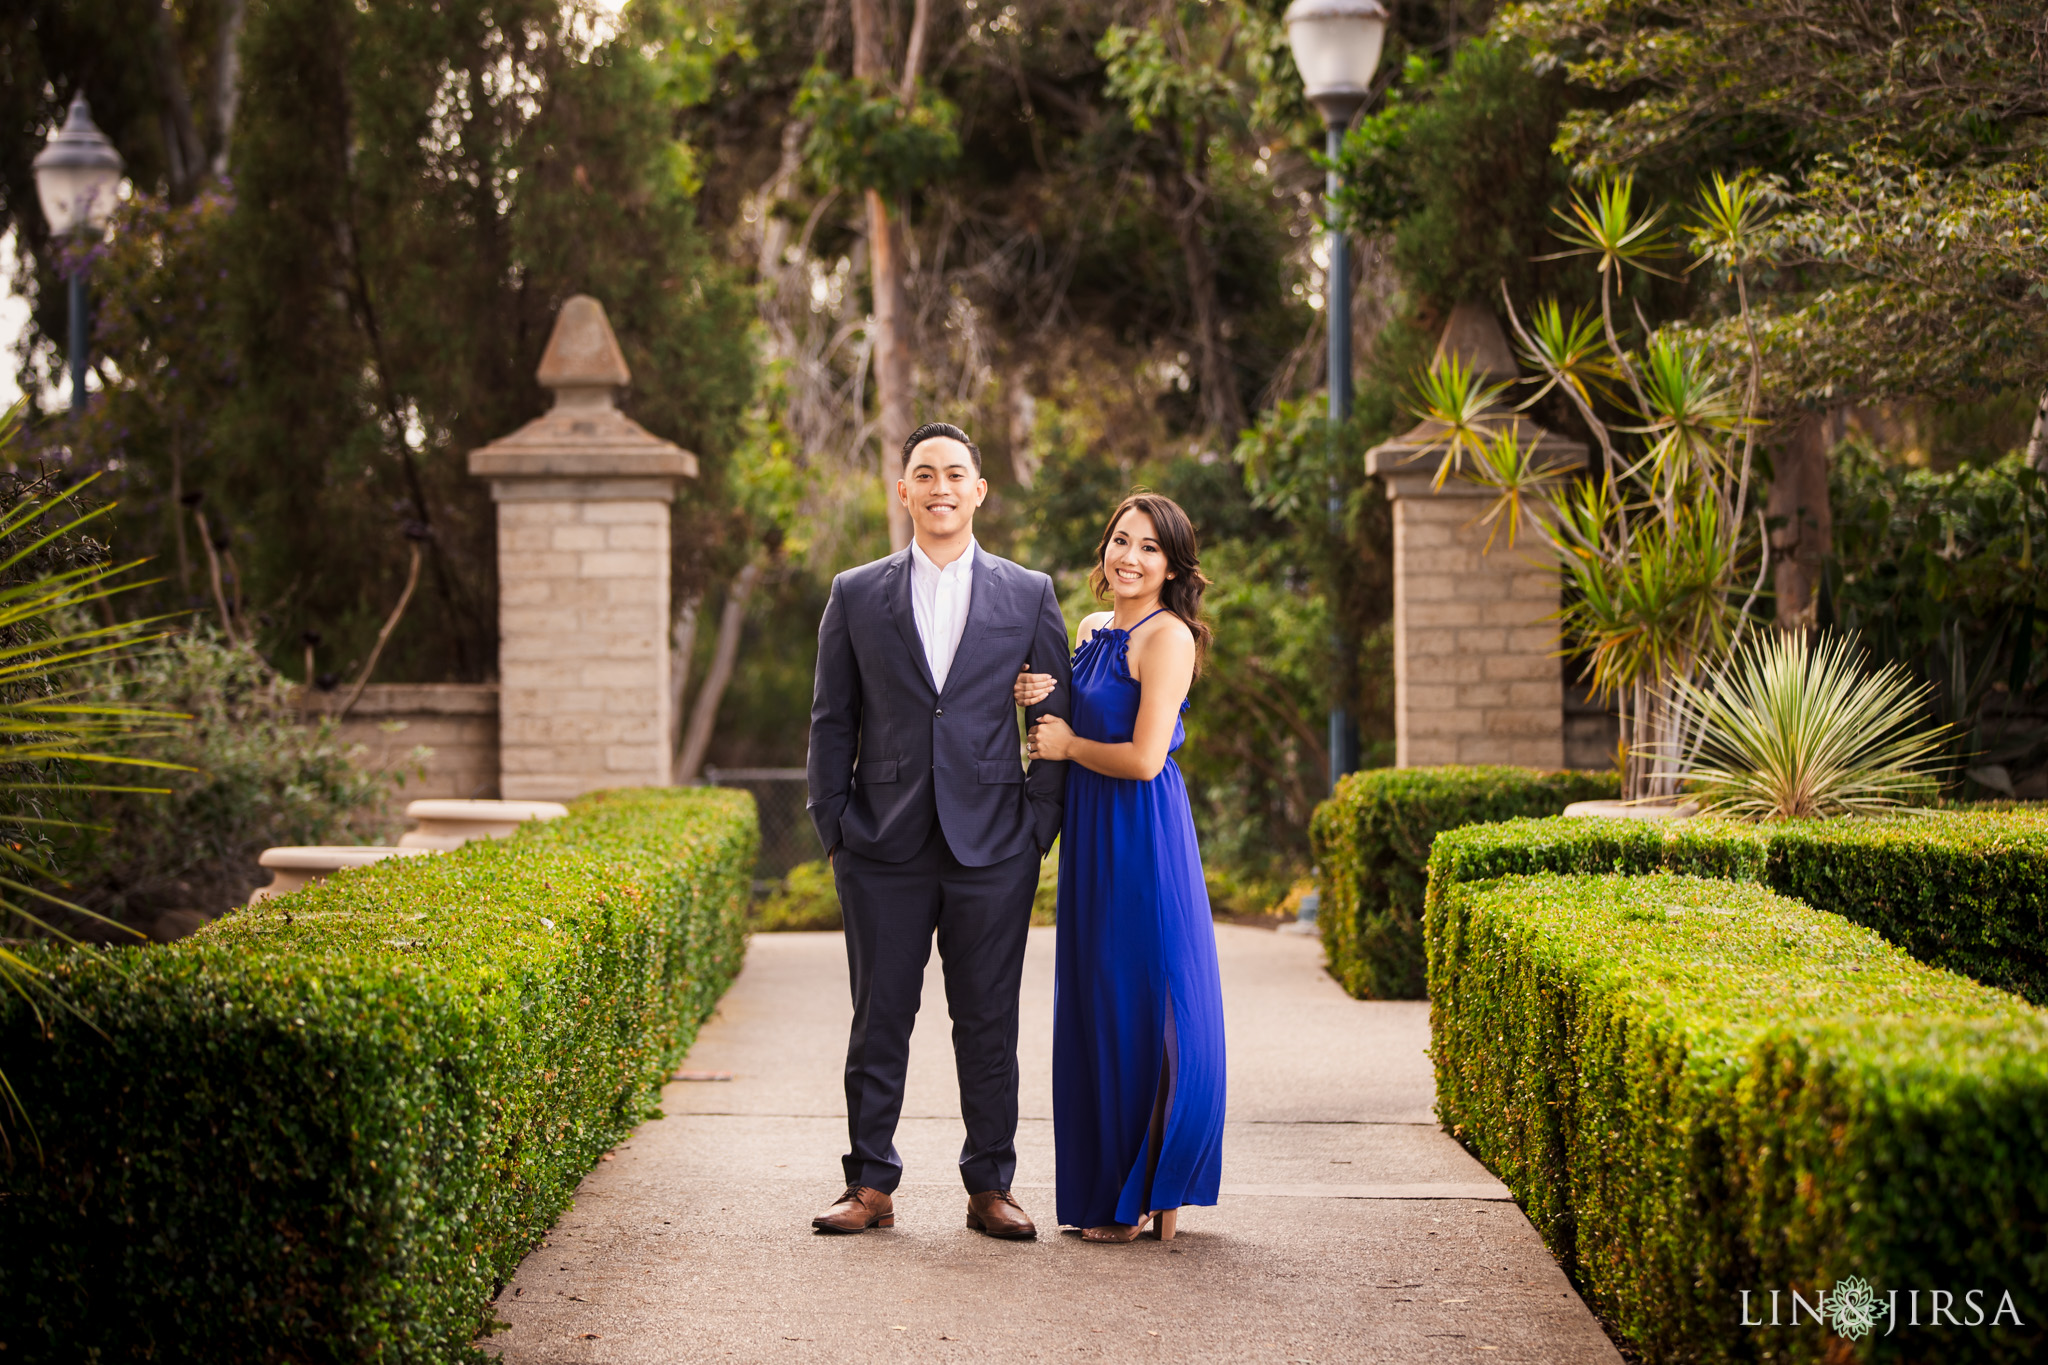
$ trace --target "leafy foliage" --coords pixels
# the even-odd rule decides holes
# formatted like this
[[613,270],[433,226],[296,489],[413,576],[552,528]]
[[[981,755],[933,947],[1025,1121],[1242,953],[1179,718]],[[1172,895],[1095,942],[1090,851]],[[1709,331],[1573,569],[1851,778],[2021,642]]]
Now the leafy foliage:
[[369,771],[359,766],[361,753],[340,741],[332,718],[307,719],[292,702],[290,686],[248,647],[233,645],[203,627],[94,673],[89,692],[104,705],[186,715],[190,720],[174,728],[121,740],[115,751],[171,765],[160,799],[134,800],[96,792],[77,792],[65,805],[80,825],[63,839],[59,858],[77,902],[113,919],[140,926],[164,911],[186,907],[214,916],[244,902],[251,888],[268,879],[255,861],[270,846],[367,842],[397,827],[389,799],[407,775],[404,771]]
[[806,77],[791,112],[811,123],[805,150],[807,165],[827,185],[853,190],[878,189],[897,203],[952,170],[961,147],[955,129],[957,110],[941,96],[920,87],[909,102],[872,80],[844,77],[818,65]]
[[[1986,1316],[2012,1300],[1998,1331],[1949,1326],[1898,1327],[1928,1359],[2030,1360],[2048,1283],[2031,1247],[2048,1204],[2029,1153],[2048,1112],[2048,1017],[2011,996],[1915,961],[1868,930],[1754,886],[1691,876],[1531,876],[1431,884],[1430,905],[1432,1040],[1440,1118],[1502,1177],[1595,1310],[1646,1360],[1749,1356],[1757,1337],[1734,1310],[1740,1291],[1787,1286],[1812,1298],[1855,1275],[1877,1286],[1984,1285]],[[1774,1334],[1779,1359],[1840,1360],[1852,1344],[1808,1330]]]
[[1546,772],[1504,767],[1377,770],[1349,775],[1315,812],[1311,833],[1321,898],[1317,916],[1331,973],[1350,993],[1361,998],[1420,998],[1424,989],[1423,907],[1430,850],[1438,835],[1461,826],[1558,813],[1572,802],[1616,797],[1620,784],[1612,773]]
[[[2041,288],[2042,122],[2048,88],[2039,59],[2040,14],[2023,0],[1967,5],[1903,4],[1879,16],[1851,0],[1692,3],[1675,7],[1658,0],[1531,0],[1504,10],[1498,31],[1521,38],[1588,97],[1561,128],[1560,147],[1577,172],[1593,176],[1627,169],[1690,174],[1701,164],[1756,168],[1782,178],[1791,200],[1769,246],[1773,269],[1754,325],[1773,405],[1950,391],[1959,386],[2020,386],[2038,393],[2048,371],[2036,345],[2048,299]],[[1747,325],[1724,310],[1704,323],[1723,355],[1741,358],[1752,344]]]
[[653,1108],[661,1084],[741,964],[744,908],[758,837],[744,794],[696,789],[613,793],[579,801],[571,817],[436,856],[386,862],[247,909],[161,950],[40,956],[65,1004],[45,1032],[18,1000],[0,1001],[0,1046],[43,1136],[44,1158],[0,1169],[0,1335],[27,1360],[154,1353],[193,1360],[475,1360],[494,1294],[569,1202],[584,1173]]
[[1931,691],[1930,718],[1951,727],[1950,780],[1965,779],[1966,790],[2010,796],[2021,786],[2033,795],[2048,764],[2048,729],[2038,714],[2048,682],[2048,581],[2039,561],[2048,548],[2048,481],[2013,454],[1991,466],[1942,472],[1908,469],[1885,463],[1865,444],[1841,450],[1830,472],[1836,553],[1828,568],[1827,591],[1838,627],[1856,631],[1877,657],[1904,667]]

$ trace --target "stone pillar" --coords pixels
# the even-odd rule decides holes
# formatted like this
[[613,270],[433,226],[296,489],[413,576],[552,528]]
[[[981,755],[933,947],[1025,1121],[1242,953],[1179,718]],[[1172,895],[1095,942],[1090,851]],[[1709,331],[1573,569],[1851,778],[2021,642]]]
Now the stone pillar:
[[[1504,530],[1487,550],[1490,527],[1478,523],[1495,493],[1452,474],[1439,490],[1431,487],[1444,452],[1441,425],[1429,421],[1367,453],[1367,472],[1380,477],[1393,504],[1396,763],[1400,766],[1507,764],[1553,769],[1564,765],[1564,700],[1555,613],[1560,605],[1560,577],[1543,544],[1525,533],[1509,548]],[[1490,384],[1517,377],[1513,356],[1491,311],[1468,303],[1454,310],[1437,354],[1457,353]],[[1534,445],[1539,461],[1563,469],[1583,468],[1587,450],[1503,408],[1480,420],[1496,432],[1512,425],[1524,446]]]
[[537,373],[538,381],[556,394],[552,410],[516,432],[469,454],[469,472],[489,479],[497,511],[500,624],[500,794],[507,799],[563,799],[599,788],[670,784],[669,665],[671,508],[678,479],[696,476],[695,456],[651,434],[616,409],[613,393],[631,377],[600,303],[580,295],[565,302]]

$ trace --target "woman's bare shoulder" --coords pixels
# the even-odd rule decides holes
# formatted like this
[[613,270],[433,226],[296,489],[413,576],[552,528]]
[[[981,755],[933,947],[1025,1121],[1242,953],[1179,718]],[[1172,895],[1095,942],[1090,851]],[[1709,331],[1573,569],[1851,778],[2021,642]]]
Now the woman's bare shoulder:
[[1192,667],[1196,649],[1194,634],[1184,620],[1170,612],[1165,612],[1144,625],[1133,639],[1129,666],[1133,677],[1140,680],[1147,664],[1154,661],[1170,666],[1182,664]]
[[1078,627],[1076,646],[1086,641],[1113,617],[1113,612],[1101,611],[1083,618]]

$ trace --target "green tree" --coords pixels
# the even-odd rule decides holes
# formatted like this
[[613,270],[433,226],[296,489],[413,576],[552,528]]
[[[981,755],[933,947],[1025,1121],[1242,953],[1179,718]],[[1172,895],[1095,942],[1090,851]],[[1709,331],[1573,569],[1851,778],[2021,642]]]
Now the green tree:
[[[1876,10],[1849,0],[1698,0],[1676,5],[1660,0],[1533,0],[1504,11],[1501,30],[1524,36],[1588,98],[1562,127],[1559,147],[1580,173],[1712,165],[1729,172],[1751,167],[1777,177],[1787,197],[1755,323],[1773,406],[2013,387],[2035,394],[2048,387],[2048,359],[2035,341],[2048,317],[2048,281],[2041,248],[2048,72],[2040,60],[2040,8],[2018,0],[1957,6],[1909,0]],[[1724,357],[1739,357],[1748,346],[1734,307],[1717,307],[1701,323]],[[2038,467],[2048,460],[2048,408],[2043,408],[2030,455]]]
[[297,659],[303,633],[319,634],[322,672],[356,671],[407,573],[410,540],[427,546],[421,591],[385,655],[383,677],[478,679],[495,666],[494,520],[486,488],[466,475],[465,453],[534,417],[546,401],[531,376],[562,298],[583,291],[604,299],[637,380],[627,402],[637,418],[705,457],[693,504],[724,503],[724,465],[752,379],[745,297],[696,224],[697,156],[675,133],[676,103],[703,93],[703,72],[732,42],[730,31],[684,25],[658,3],[630,7],[615,37],[595,30],[590,12],[549,3],[358,6],[337,0],[255,0],[239,44],[243,75],[226,190],[185,203],[144,198],[106,250],[103,318],[109,385],[72,457],[114,462],[130,517],[123,541],[172,560],[181,606],[206,601],[199,553],[178,554],[184,499],[198,497],[251,632],[274,658]]

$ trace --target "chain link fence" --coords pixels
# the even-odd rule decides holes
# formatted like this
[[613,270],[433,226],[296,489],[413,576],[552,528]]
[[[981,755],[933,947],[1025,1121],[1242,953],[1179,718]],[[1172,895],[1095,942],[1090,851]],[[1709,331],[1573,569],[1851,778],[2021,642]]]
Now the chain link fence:
[[825,856],[807,811],[807,777],[804,768],[717,768],[707,767],[701,771],[706,785],[743,789],[754,795],[759,815],[761,846],[755,872],[756,890],[765,890],[767,884],[781,881],[797,864],[821,860]]

